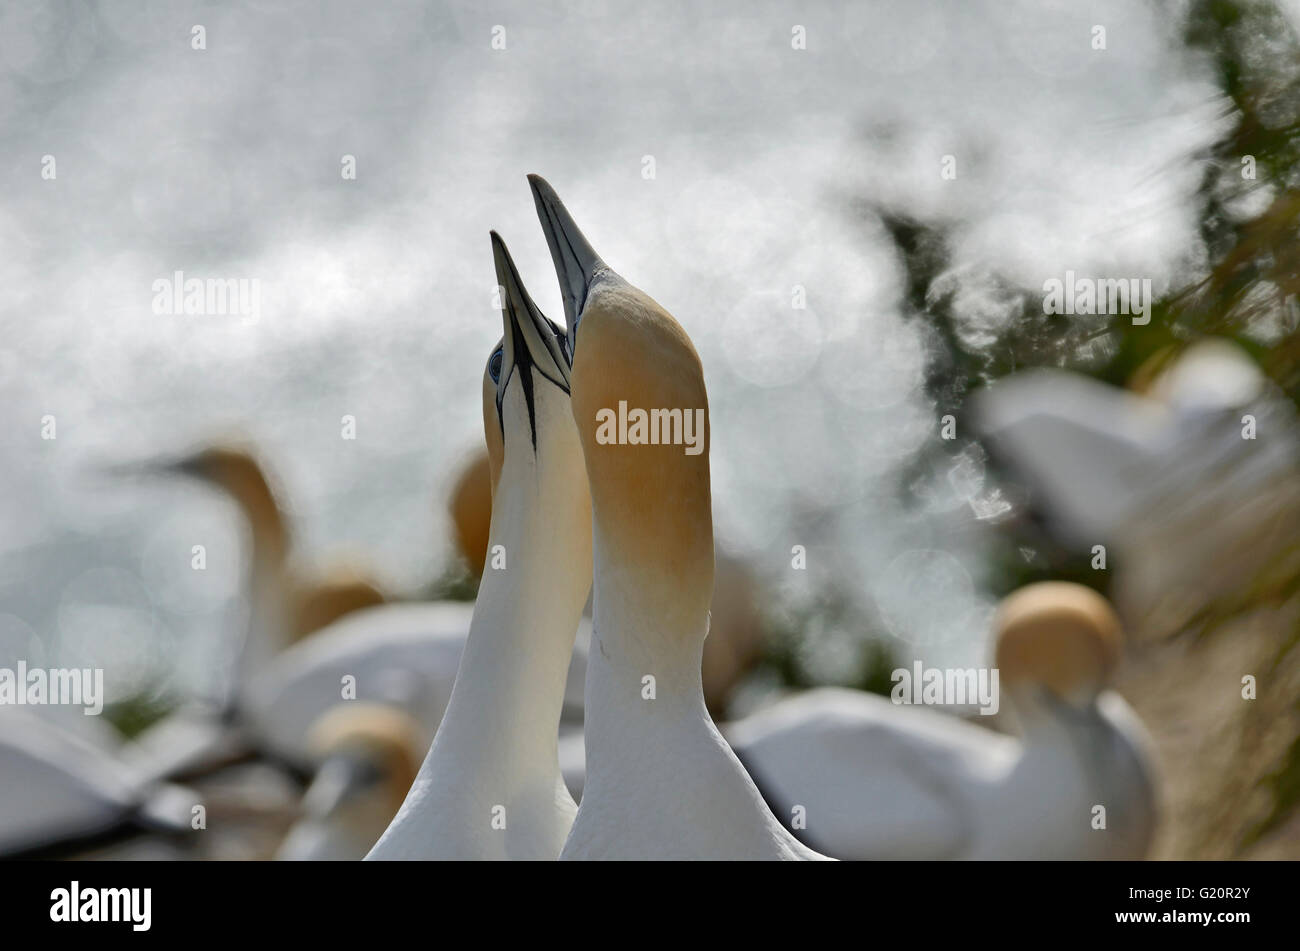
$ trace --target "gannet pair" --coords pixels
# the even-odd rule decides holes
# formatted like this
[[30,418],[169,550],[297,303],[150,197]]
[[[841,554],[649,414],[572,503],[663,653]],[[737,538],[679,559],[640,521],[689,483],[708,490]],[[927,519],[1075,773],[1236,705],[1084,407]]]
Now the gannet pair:
[[[529,177],[564,291],[567,333],[548,322],[528,296],[502,241],[493,235],[499,284],[506,290],[503,341],[488,360],[483,389],[485,429],[494,476],[490,543],[516,553],[513,570],[485,575],[450,702],[425,762],[398,815],[368,858],[815,858],[777,821],[706,713],[701,684],[701,658],[713,581],[712,525],[707,452],[688,457],[677,447],[655,447],[641,460],[621,451],[646,447],[597,446],[592,432],[595,407],[622,398],[666,400],[665,406],[708,412],[701,370],[690,340],[668,314],[602,265],[545,181]],[[594,569],[596,595],[584,704],[587,783],[581,808],[575,806],[560,774],[557,737],[566,663]]]
[[[585,789],[576,816],[556,765],[555,727],[562,687],[561,665],[584,588],[581,557],[540,561],[534,549],[520,576],[497,578],[482,590],[450,706],[411,794],[369,857],[821,859],[779,822],[706,712],[701,687],[700,664],[714,574],[708,451],[692,456],[679,445],[620,445],[595,438],[600,412],[616,405],[708,413],[700,359],[685,332],[662,308],[603,264],[547,183],[533,176],[530,180],[561,284],[568,330],[563,340],[527,297],[502,245],[495,243],[501,283],[509,290],[506,338],[514,352],[494,351],[485,380],[485,425],[494,460],[493,543],[543,535],[575,547],[585,520],[576,496],[590,489],[595,608],[585,696]],[[817,691],[732,729],[736,742],[778,801],[796,796],[827,845],[848,856],[1136,855],[1146,851],[1154,810],[1139,730],[1118,697],[1097,694],[1118,650],[1115,618],[1099,597],[1076,586],[1046,586],[1023,591],[1002,606],[999,658],[1022,717],[1024,744],[949,719]],[[533,682],[522,684],[517,651],[534,652]],[[563,458],[577,441],[587,478]],[[519,353],[535,363],[516,374]]]
[[1154,765],[1145,731],[1124,700],[1103,688],[1120,655],[1120,624],[1108,601],[1087,587],[1063,582],[1044,582],[1020,589],[1002,601],[995,623],[1000,684],[1020,726],[1020,740],[932,711],[897,706],[882,696],[827,687],[802,693],[725,728],[727,736],[777,813],[790,822],[797,816],[801,839],[844,859],[1134,859],[1146,856],[1156,825]]

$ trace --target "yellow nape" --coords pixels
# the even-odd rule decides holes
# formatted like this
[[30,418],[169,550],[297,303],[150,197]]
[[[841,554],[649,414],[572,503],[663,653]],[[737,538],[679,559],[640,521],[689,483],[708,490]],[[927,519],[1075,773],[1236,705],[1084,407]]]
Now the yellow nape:
[[322,762],[330,756],[354,752],[376,763],[391,782],[396,796],[394,810],[399,806],[417,775],[424,753],[425,740],[422,729],[411,716],[399,709],[385,704],[350,701],[335,706],[320,717],[313,726],[308,737],[309,749],[317,762]]
[[[673,607],[689,614],[708,611],[714,572],[709,462],[708,403],[701,362],[689,337],[671,315],[644,293],[622,282],[599,289],[589,300],[577,332],[572,379],[572,411],[582,442],[599,538],[607,545],[618,547],[618,559],[631,565],[649,593],[671,591]],[[691,456],[681,444],[645,445],[598,441],[598,413],[617,410],[621,400],[629,407],[649,410],[703,411],[704,429],[701,453]]]
[[994,622],[997,639],[996,661],[1003,682],[1009,685],[1028,683],[1045,685],[1063,697],[1082,689],[1100,689],[1120,660],[1122,648],[1121,623],[1108,599],[1084,585],[1066,582],[1043,582],[1025,586],[1003,599]]

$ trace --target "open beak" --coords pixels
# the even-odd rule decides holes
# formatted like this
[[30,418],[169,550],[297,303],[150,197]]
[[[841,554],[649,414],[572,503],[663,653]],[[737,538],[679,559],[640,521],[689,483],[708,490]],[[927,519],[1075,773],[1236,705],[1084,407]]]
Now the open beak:
[[504,242],[494,230],[491,235],[497,282],[503,290],[502,311],[504,340],[502,369],[500,375],[499,392],[504,393],[511,372],[533,368],[567,392],[569,388],[570,361],[560,342],[562,331],[543,315],[526,290]]
[[549,183],[535,173],[528,176],[538,214],[546,236],[561,289],[566,320],[569,351],[573,352],[577,329],[592,283],[598,274],[609,269],[587,240]]
[[506,247],[499,235],[493,230],[491,237],[498,284],[502,289],[502,312],[503,328],[502,365],[498,375],[496,401],[499,422],[504,434],[505,430],[503,403],[511,378],[516,376],[522,389],[528,414],[532,444],[535,452],[537,445],[535,400],[536,373],[568,394],[570,386],[570,361],[561,330],[543,315],[527,293]]

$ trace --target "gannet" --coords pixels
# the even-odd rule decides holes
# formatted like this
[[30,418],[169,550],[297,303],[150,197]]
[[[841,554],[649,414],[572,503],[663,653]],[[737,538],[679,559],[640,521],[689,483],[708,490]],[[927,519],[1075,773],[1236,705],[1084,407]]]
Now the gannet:
[[[702,694],[701,663],[715,578],[708,454],[707,395],[700,362],[689,336],[661,306],[613,272],[594,251],[549,185],[536,175],[528,177],[560,282],[573,358],[572,407],[591,489],[595,561],[593,634],[589,651],[585,703],[586,776],[581,805],[561,859],[793,859],[818,857],[781,826],[709,717]],[[612,412],[620,403],[641,410],[671,410],[703,420],[701,452],[689,455],[681,444],[625,445],[597,440],[598,414]]]
[[252,677],[279,654],[310,633],[351,612],[384,602],[384,596],[375,584],[348,568],[335,568],[323,576],[308,578],[295,569],[290,556],[290,537],[286,521],[266,475],[251,450],[235,444],[214,444],[184,456],[105,466],[102,470],[113,475],[184,475],[218,488],[236,503],[249,529],[251,542],[246,573],[248,587],[247,617],[230,682],[221,684],[214,697],[193,698],[142,732],[126,753],[135,768],[158,779],[203,773],[246,754],[246,738],[232,727],[231,714],[237,712],[241,693]]
[[561,777],[557,750],[559,721],[575,634],[591,584],[591,507],[578,439],[569,406],[570,352],[562,330],[545,318],[528,295],[502,240],[493,232],[492,240],[498,283],[505,291],[503,306],[504,337],[489,358],[483,382],[484,427],[493,477],[490,546],[504,546],[508,569],[485,571],[452,695],[432,745],[401,810],[368,857],[372,859],[556,859],[577,809]]
[[247,619],[237,645],[231,677],[207,697],[192,697],[142,732],[122,753],[134,770],[157,779],[196,776],[248,755],[247,738],[232,725],[233,715],[238,713],[240,694],[254,674],[297,641],[349,613],[386,600],[378,587],[351,568],[339,565],[316,577],[306,576],[293,563],[288,526],[269,480],[250,448],[221,442],[181,456],[101,466],[102,473],[115,476],[186,475],[218,489],[236,503],[248,526],[251,543],[247,559]]
[[1046,582],[1023,587],[1002,601],[996,619],[996,662],[1004,694],[1023,734],[1019,740],[935,711],[895,705],[883,696],[823,687],[780,702],[726,728],[729,740],[777,813],[805,830],[798,833],[806,842],[838,858],[851,859],[1138,859],[1148,852],[1157,820],[1153,763],[1145,730],[1120,696],[1103,688],[1120,655],[1120,622],[1107,600],[1089,588],[1072,583]]
[[155,782],[137,773],[111,753],[77,735],[58,728],[49,718],[9,709],[0,718],[0,856],[69,845],[118,830],[189,831],[193,807],[201,804],[200,797],[183,787]]
[[314,777],[302,800],[302,817],[288,833],[275,858],[282,860],[360,860],[371,848],[397,812],[417,772],[425,748],[420,725],[399,709],[386,705],[355,702],[330,709],[313,728],[310,741],[317,760]]

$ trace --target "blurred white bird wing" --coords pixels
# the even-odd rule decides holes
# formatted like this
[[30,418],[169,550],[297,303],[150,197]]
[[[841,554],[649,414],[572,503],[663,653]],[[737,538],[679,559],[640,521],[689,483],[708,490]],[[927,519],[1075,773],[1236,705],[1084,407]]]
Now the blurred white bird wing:
[[43,718],[6,710],[0,717],[0,775],[3,779],[3,793],[0,797],[0,855],[28,849],[105,831],[131,818],[147,799],[145,786],[136,782],[131,772],[99,748],[81,738],[58,729]]
[[1170,415],[1160,404],[1077,374],[1054,370],[1035,370],[1010,376],[977,395],[974,404],[978,428],[989,438],[996,453],[1041,494],[1072,541],[1089,544],[1110,537],[1142,505],[1162,467],[1162,452],[1175,434]]
[[[244,697],[258,740],[277,754],[298,762],[307,760],[307,735],[317,718],[344,699],[344,677],[355,687],[355,699],[392,704],[410,712],[427,730],[426,742],[431,742],[451,694],[473,611],[472,602],[440,602],[432,603],[390,603],[353,612],[279,656],[252,684]],[[566,709],[579,715],[585,671],[585,652],[575,649],[566,690]]]
[[218,710],[195,705],[179,708],[145,729],[131,741],[122,745],[120,752],[121,760],[141,776],[153,780],[163,780],[174,776],[204,774],[238,759],[247,752],[247,740],[239,729],[223,721]]
[[876,695],[829,688],[808,692],[732,726],[726,731],[733,745],[783,823],[792,824],[796,806],[802,806],[808,844],[830,855],[845,859],[960,858],[967,852],[977,831],[977,799],[970,787],[985,784],[1006,770],[1016,751],[1015,741],[930,710],[901,708]]
[[430,740],[449,698],[473,609],[472,603],[432,603],[387,604],[353,612],[277,657],[249,686],[243,702],[259,742],[277,754],[298,762],[308,760],[307,737],[317,718],[334,706],[352,699],[395,704],[413,715],[426,729]]

